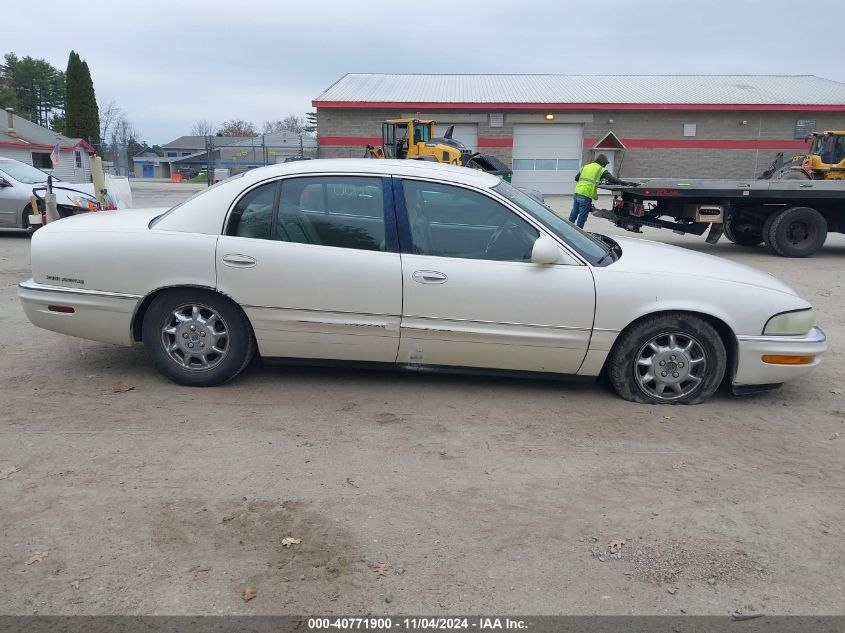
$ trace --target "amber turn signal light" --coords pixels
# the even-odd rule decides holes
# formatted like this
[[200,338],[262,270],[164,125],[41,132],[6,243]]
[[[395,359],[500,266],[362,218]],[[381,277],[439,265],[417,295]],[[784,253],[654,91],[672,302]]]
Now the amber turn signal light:
[[762,358],[763,363],[781,365],[803,365],[810,364],[815,361],[815,356],[811,355],[802,356],[790,355],[763,355]]

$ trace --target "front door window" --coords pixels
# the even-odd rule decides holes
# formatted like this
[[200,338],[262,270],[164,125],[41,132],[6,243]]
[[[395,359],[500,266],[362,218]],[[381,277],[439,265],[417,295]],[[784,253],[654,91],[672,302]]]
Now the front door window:
[[404,194],[414,253],[422,255],[457,258],[521,262],[530,262],[533,245],[540,233],[526,221],[496,201],[480,193],[458,187],[428,182],[405,180],[403,184]]

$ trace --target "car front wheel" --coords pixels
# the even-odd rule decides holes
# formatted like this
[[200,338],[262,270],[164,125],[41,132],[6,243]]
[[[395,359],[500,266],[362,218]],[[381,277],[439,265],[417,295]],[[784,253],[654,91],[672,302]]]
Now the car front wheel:
[[166,291],[154,298],[145,315],[142,329],[144,345],[148,355],[159,371],[176,383],[192,386],[215,386],[231,380],[243,370],[254,355],[255,345],[250,327],[245,316],[237,306],[224,297],[206,290],[186,288]]
[[30,223],[30,216],[32,213],[31,209],[31,205],[27,205],[25,209],[23,210],[21,220],[21,227],[28,232],[29,235],[32,235],[41,225],[34,225]]
[[646,317],[623,332],[617,341],[608,359],[608,376],[613,387],[622,398],[635,402],[650,404],[698,404],[710,397],[716,390],[724,377],[726,366],[726,350],[719,334],[707,321],[695,316],[682,313],[674,313]]

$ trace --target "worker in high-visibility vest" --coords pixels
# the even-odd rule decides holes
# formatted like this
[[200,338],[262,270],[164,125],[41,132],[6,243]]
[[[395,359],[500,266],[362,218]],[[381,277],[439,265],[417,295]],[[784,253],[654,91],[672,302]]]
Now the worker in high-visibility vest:
[[580,228],[584,227],[587,217],[592,207],[593,200],[598,199],[597,187],[602,182],[622,185],[631,184],[616,178],[605,168],[610,160],[603,154],[599,154],[594,161],[582,167],[575,178],[577,184],[575,188],[573,206],[568,222],[575,223]]

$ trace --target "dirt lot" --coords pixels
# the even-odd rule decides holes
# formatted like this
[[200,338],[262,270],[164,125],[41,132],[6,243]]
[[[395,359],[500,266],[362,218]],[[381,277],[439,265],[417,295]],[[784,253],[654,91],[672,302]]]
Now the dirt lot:
[[[41,331],[28,324],[16,297],[16,283],[29,276],[29,239],[8,231],[0,235],[0,322],[4,354],[0,355],[0,612],[7,614],[290,614],[318,613],[723,614],[733,611],[802,614],[845,614],[845,418],[843,290],[844,236],[834,235],[819,255],[807,260],[779,259],[765,252],[655,231],[651,237],[754,265],[781,277],[814,303],[832,346],[824,364],[814,375],[766,395],[738,399],[724,393],[698,407],[647,407],[620,401],[606,385],[252,366],[235,383],[209,391],[174,386],[154,372],[140,348],[120,348]],[[137,183],[136,204],[158,205],[187,196],[190,186]],[[609,222],[593,219],[587,228],[612,232]],[[613,540],[625,540],[618,557],[606,548]],[[248,603],[240,595],[247,584],[258,594]],[[134,388],[124,394],[112,391],[120,383]],[[287,536],[302,539],[300,544],[282,546]]]

